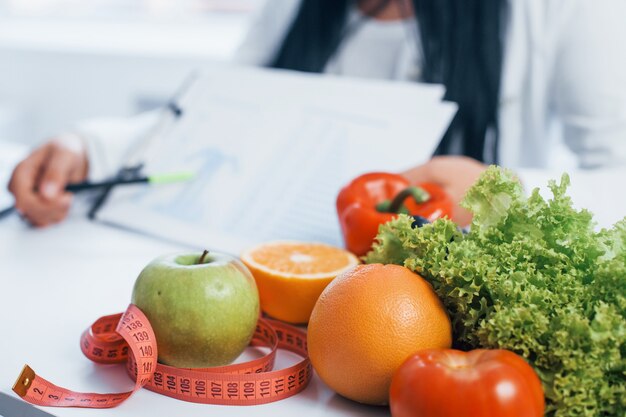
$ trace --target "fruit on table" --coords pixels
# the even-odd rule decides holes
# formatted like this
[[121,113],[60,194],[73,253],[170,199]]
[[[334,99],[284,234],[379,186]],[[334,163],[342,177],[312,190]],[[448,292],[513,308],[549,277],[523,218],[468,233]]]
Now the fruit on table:
[[195,253],[168,255],[157,258],[144,268],[137,279],[133,290],[132,301],[147,317],[154,329],[157,342],[159,362],[178,367],[193,368],[226,365],[235,360],[247,346],[254,332],[260,311],[258,292],[253,277],[243,264],[231,256],[206,252],[202,254]]
[[456,350],[425,350],[412,355],[394,374],[390,391],[390,404],[393,417],[480,417],[487,416],[510,417],[543,417],[545,404],[540,380],[531,367],[519,356],[507,350],[475,350],[467,353]]
[[380,405],[387,404],[392,375],[405,359],[417,350],[432,348],[448,348],[452,345],[451,326],[447,313],[431,287],[424,279],[402,266],[392,265],[370,264],[356,266],[336,278],[323,292],[313,310],[308,328],[308,346],[311,362],[321,379],[331,388],[343,396],[362,403]]
[[257,283],[260,295],[261,308],[267,314],[277,319],[292,323],[307,323],[315,303],[326,286],[340,273],[358,264],[359,260],[353,255],[345,250],[328,245],[317,243],[292,242],[281,241],[261,244],[248,250],[241,255],[242,260],[252,273]]

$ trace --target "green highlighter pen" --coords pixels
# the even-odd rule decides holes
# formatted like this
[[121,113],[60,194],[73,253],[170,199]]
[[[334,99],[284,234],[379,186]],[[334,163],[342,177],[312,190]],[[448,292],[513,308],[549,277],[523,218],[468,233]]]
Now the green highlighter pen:
[[195,174],[190,172],[179,172],[173,173],[160,174],[148,176],[129,179],[116,179],[99,182],[85,182],[70,184],[65,187],[66,191],[74,193],[86,190],[123,185],[145,183],[157,185],[188,181],[194,178]]

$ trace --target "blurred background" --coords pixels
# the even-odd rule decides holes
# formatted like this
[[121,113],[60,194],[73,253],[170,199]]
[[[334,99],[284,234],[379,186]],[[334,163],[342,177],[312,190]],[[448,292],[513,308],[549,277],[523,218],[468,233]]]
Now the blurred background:
[[229,59],[246,31],[251,14],[262,4],[262,0],[0,0],[0,130],[0,140],[31,145],[65,129],[78,120],[96,116],[124,116],[157,106],[165,101],[191,69],[217,61],[225,61]]

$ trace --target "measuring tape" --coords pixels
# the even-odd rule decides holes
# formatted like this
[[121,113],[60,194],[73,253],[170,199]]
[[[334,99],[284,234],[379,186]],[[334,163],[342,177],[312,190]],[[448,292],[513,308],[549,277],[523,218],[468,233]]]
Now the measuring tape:
[[[58,386],[37,375],[27,364],[12,389],[25,400],[35,405],[62,407],[108,408],[117,406],[142,387],[161,394],[186,401],[209,404],[238,405],[253,405],[273,402],[292,396],[305,388],[313,375],[307,352],[305,332],[287,324],[272,320],[259,318],[250,346],[270,347],[270,352],[263,357],[244,363],[210,368],[194,369],[178,368],[157,363],[157,346],[154,332],[148,320],[138,307],[131,304],[124,313],[101,317],[81,336],[81,351],[91,360],[98,363],[109,364],[126,362],[127,373],[135,382],[134,390],[126,392],[102,394],[75,392]],[[294,352],[304,358],[289,368],[273,371],[276,352],[279,348]]]

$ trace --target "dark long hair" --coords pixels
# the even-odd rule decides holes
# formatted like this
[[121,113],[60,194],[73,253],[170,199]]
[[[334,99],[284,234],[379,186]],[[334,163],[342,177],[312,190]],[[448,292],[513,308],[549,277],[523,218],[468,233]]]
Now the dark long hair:
[[[422,70],[422,81],[443,84],[446,88],[445,98],[458,104],[459,110],[437,149],[436,154],[449,154],[452,142],[460,141],[463,154],[485,162],[497,162],[497,119],[502,67],[505,0],[413,0],[420,36],[420,46],[424,56],[424,66]],[[302,0],[299,10],[285,38],[274,59],[270,63],[271,67],[311,72],[322,72],[327,63],[339,46],[345,34],[349,10],[356,0]]]

